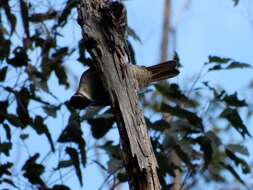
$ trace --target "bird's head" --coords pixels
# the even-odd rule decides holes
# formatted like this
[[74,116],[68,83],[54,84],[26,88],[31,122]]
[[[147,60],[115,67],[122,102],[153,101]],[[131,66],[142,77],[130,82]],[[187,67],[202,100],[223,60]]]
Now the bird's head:
[[71,106],[76,109],[84,109],[90,105],[91,105],[92,101],[93,100],[91,100],[84,95],[80,93],[77,93],[75,94],[71,97],[70,102],[69,100]]

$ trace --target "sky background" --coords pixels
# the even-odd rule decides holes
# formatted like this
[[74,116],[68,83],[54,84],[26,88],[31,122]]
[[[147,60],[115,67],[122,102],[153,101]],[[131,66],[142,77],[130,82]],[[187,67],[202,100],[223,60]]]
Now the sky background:
[[[239,61],[252,64],[253,58],[253,27],[249,20],[253,18],[249,13],[253,12],[252,2],[247,0],[242,0],[238,7],[234,7],[232,0],[192,0],[190,5],[180,18],[180,22],[177,22],[179,13],[181,15],[182,6],[186,0],[174,0],[172,3],[172,26],[176,25],[177,37],[176,51],[178,52],[183,67],[180,74],[175,81],[183,86],[187,83],[192,83],[196,76],[200,71],[204,63],[208,61],[208,55],[214,55],[232,58]],[[164,0],[151,1],[143,0],[130,0],[125,2],[128,12],[128,18],[129,26],[134,29],[141,39],[142,43],[137,42],[132,40],[135,49],[137,64],[148,66],[159,63],[160,57],[160,48],[163,20],[163,10]],[[246,88],[253,75],[252,70],[235,70],[233,71],[221,71],[212,73],[206,76],[203,80],[209,80],[211,84],[217,84],[223,86],[229,92],[239,91],[239,96],[243,92],[240,91]],[[91,168],[84,171],[85,179],[84,189],[96,189],[100,184],[97,179],[96,168]],[[214,184],[209,187],[210,190],[216,188]],[[94,172],[95,177],[91,175]],[[85,175],[87,171],[89,175]]]
[[[194,80],[196,76],[200,71],[204,63],[208,61],[208,55],[214,55],[232,58],[239,61],[253,64],[253,24],[251,12],[253,11],[253,4],[251,0],[241,0],[239,6],[234,7],[232,0],[192,0],[188,9],[181,14],[182,6],[186,0],[172,0],[172,26],[176,26],[177,35],[176,50],[183,66],[180,74],[174,81],[187,88]],[[148,66],[159,63],[161,50],[160,48],[163,20],[163,0],[157,0],[153,1],[147,0],[129,0],[124,2],[127,6],[129,26],[134,29],[140,38],[142,43],[131,40],[135,49],[137,64]],[[253,70],[249,70],[222,71],[211,73],[205,76],[202,80],[208,80],[212,84],[217,84],[222,86],[229,92],[239,91],[239,96],[243,94],[244,90],[252,79]],[[94,190],[98,189],[103,181],[101,174],[98,170],[97,166],[93,164],[89,164],[83,171],[84,181],[84,185],[82,189],[78,182],[75,178],[74,171],[72,173],[72,177],[67,180],[67,184],[74,190],[83,189],[85,190]],[[52,93],[58,95],[62,101],[68,100],[74,92],[77,87],[79,80],[84,68],[78,65],[74,65],[75,60],[69,60],[64,64],[69,70],[68,74],[72,76],[71,85],[71,90],[66,90],[62,87],[58,87],[51,89]],[[70,46],[77,43],[81,36],[81,31],[77,23],[73,20],[64,31],[65,35],[62,39],[62,45]],[[52,134],[59,134],[65,127],[68,117],[65,115],[61,115],[55,124],[55,120],[48,120]],[[40,148],[40,143],[36,135],[31,135],[28,144],[34,144],[30,151],[34,153],[39,146]],[[89,128],[83,125],[84,139],[92,139]],[[113,130],[105,138],[118,138],[117,130]],[[24,148],[15,151],[17,155],[20,155],[25,147],[21,146]],[[88,156],[94,157],[94,151],[88,151]],[[86,143],[88,147],[95,142],[92,140]],[[23,163],[21,157],[17,162]],[[41,147],[47,151],[49,147]],[[55,142],[58,136],[54,136]],[[215,188],[211,185],[209,189]],[[179,15],[182,15],[178,21]],[[251,128],[249,132],[253,132]],[[126,185],[124,189],[128,189]]]

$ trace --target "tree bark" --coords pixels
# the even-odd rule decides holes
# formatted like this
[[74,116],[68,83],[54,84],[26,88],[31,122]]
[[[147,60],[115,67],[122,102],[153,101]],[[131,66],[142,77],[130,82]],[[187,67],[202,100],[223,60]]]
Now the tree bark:
[[164,0],[164,5],[163,22],[162,36],[161,45],[161,59],[160,61],[162,62],[168,59],[169,51],[169,45],[170,37],[169,39],[170,34],[170,30],[171,12],[171,0]]
[[158,166],[148,134],[147,127],[145,123],[143,112],[138,104],[138,98],[133,79],[133,74],[128,66],[131,62],[126,39],[127,20],[126,15],[126,10],[123,4],[108,0],[81,0],[78,10],[78,21],[83,31],[84,38],[86,41],[87,50],[95,61],[94,66],[99,71],[104,88],[108,91],[117,120],[117,122],[124,154],[123,157],[125,166],[128,173],[130,189],[139,190],[160,190],[160,185],[157,173]]

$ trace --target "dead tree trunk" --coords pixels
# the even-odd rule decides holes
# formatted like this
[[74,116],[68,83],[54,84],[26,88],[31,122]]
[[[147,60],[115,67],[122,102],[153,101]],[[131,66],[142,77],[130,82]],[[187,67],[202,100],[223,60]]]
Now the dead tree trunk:
[[138,97],[135,89],[135,85],[133,79],[133,74],[128,66],[131,62],[126,39],[127,20],[126,15],[126,10],[123,4],[109,0],[81,0],[78,10],[78,21],[83,31],[84,38],[86,41],[87,48],[90,54],[95,61],[95,67],[99,72],[105,88],[109,93],[113,108],[115,112],[122,145],[124,154],[124,163],[129,176],[129,183],[130,189],[139,190],[160,190],[160,185],[157,173],[158,166],[147,131],[147,127],[145,123],[144,116],[142,111],[138,104]]
[[165,0],[164,4],[163,23],[162,35],[161,46],[161,57],[160,61],[162,62],[168,59],[169,44],[170,38],[169,39],[170,34],[171,24],[171,0]]

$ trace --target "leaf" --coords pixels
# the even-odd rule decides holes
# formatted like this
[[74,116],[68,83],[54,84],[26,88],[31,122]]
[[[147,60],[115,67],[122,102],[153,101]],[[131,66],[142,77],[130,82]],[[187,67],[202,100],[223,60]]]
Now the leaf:
[[32,14],[29,18],[30,21],[36,23],[40,23],[47,20],[56,19],[58,15],[58,13],[54,10],[48,10],[47,12],[43,13],[36,13]]
[[[190,149],[189,144],[187,144],[189,145],[185,144],[182,142],[179,143],[178,141],[173,147],[173,149],[174,149],[176,153],[182,161],[186,163],[188,167],[192,167],[191,159],[191,155],[189,153]],[[185,146],[187,146],[187,148],[183,146],[187,145]]]
[[225,64],[229,62],[230,61],[232,60],[229,58],[223,58],[216,56],[209,56],[209,63],[221,64]]
[[188,167],[192,167],[193,166],[191,162],[192,152],[192,148],[190,143],[186,140],[179,141],[174,135],[167,131],[165,136],[164,141],[162,144],[164,148],[169,150],[173,149],[178,156]]
[[175,172],[177,168],[178,169],[180,170],[180,168],[174,164],[173,160],[171,160],[170,161],[169,156],[162,152],[158,152],[157,151],[156,156],[158,162],[159,168],[159,173],[163,174],[165,177],[167,172],[170,176],[174,177],[176,176]]
[[63,61],[64,58],[68,55],[72,53],[73,52],[69,52],[69,48],[67,47],[63,47],[58,49],[52,54],[53,59],[48,63],[49,65],[48,64],[49,73],[51,72],[51,68],[54,71],[58,79],[59,83],[65,85],[67,87],[69,87],[69,82],[68,84],[67,75],[64,66],[62,65]]
[[0,82],[4,81],[5,80],[8,68],[6,65],[5,68],[4,66],[1,70],[0,68]]
[[234,61],[230,63],[225,69],[239,69],[248,68],[252,68],[252,66],[246,63],[242,63]]
[[170,122],[169,124],[166,120],[162,119],[160,120],[158,120],[153,123],[149,123],[149,127],[150,127],[155,130],[158,131],[164,132],[163,131],[170,128]]
[[41,180],[41,176],[44,172],[44,166],[40,164],[37,164],[36,161],[39,157],[39,155],[38,153],[28,159],[22,168],[23,171],[25,171],[23,175],[23,176],[29,180],[29,182],[35,185],[39,184],[40,185],[44,185],[44,183],[42,179]]
[[42,135],[40,134],[45,134],[50,144],[51,148],[51,149],[54,153],[55,150],[53,141],[50,133],[47,127],[44,123],[44,119],[40,116],[36,116],[34,120],[33,129],[38,133],[36,134]]
[[182,67],[181,63],[180,58],[177,52],[174,52],[173,60],[177,63],[177,67],[179,68]]
[[52,187],[53,188],[49,190],[72,190],[70,188],[64,185],[55,185]]
[[171,85],[161,83],[160,84],[156,84],[155,87],[162,95],[170,100],[171,100],[178,103],[182,103],[186,106],[191,107],[196,107],[198,104],[196,100],[192,100],[187,97],[187,96],[183,94],[180,88],[177,84],[173,83],[169,84]]
[[67,19],[70,14],[72,9],[73,9],[77,6],[79,1],[77,0],[68,0],[65,7],[64,8],[61,15],[58,20],[58,24],[61,26],[63,26],[67,23]]
[[111,129],[113,124],[114,124],[115,120],[114,116],[112,115],[106,116],[108,115],[103,114],[102,116],[101,114],[99,118],[89,119],[88,122],[91,126],[91,129],[93,137],[97,139],[101,138],[106,135],[107,132]]
[[81,186],[83,186],[82,175],[80,167],[80,163],[78,155],[78,153],[74,148],[68,147],[66,148],[66,152],[70,157],[73,163],[76,173],[77,176],[79,180]]
[[92,162],[93,162],[99,166],[102,170],[107,171],[107,168],[101,163],[97,160],[92,160]]
[[34,65],[30,64],[27,64],[29,65],[27,66],[26,71],[30,78],[35,81],[36,80],[40,79],[41,80],[45,80],[45,78],[41,72],[39,71],[38,70]]
[[71,160],[63,160],[59,162],[57,168],[55,169],[59,170],[60,169],[69,167],[73,165],[73,161]]
[[114,142],[110,141],[107,141],[104,145],[100,145],[99,148],[101,148],[107,152],[109,157],[111,158],[115,158],[119,160],[123,160],[123,153],[120,147],[120,145],[115,145],[111,144]]
[[179,106],[173,107],[164,103],[162,103],[161,107],[161,111],[166,112],[178,117],[187,119],[189,123],[196,127],[201,129],[202,131],[204,127],[202,123],[202,119],[199,117],[194,113],[184,109],[180,108]]
[[243,107],[248,105],[245,100],[239,100],[237,96],[237,95],[236,91],[235,93],[231,95],[227,95],[221,100],[224,101],[228,104],[228,105],[238,107]]
[[232,126],[241,134],[244,139],[247,134],[250,138],[251,136],[247,128],[244,124],[241,118],[236,109],[228,108],[226,108],[220,115],[220,117],[225,118],[229,121]]
[[11,11],[11,8],[9,4],[9,1],[8,0],[3,3],[4,4],[3,7],[7,18],[11,26],[11,33],[10,31],[11,35],[12,35],[15,30],[16,25],[17,21],[17,20],[15,16]]
[[218,149],[218,147],[222,144],[220,139],[213,131],[209,131],[205,133],[205,136],[209,138],[211,141],[212,145],[212,149]]
[[0,59],[1,61],[6,60],[7,60],[7,57],[8,59],[10,53],[11,41],[8,39],[4,39],[4,37],[0,36]]
[[221,58],[217,56],[209,56],[209,62],[205,64],[208,64],[212,63],[217,64],[212,67],[207,70],[209,71],[222,70],[239,69],[248,68],[252,68],[251,65],[247,64],[248,63],[243,63],[236,61],[232,60],[234,59],[228,58]]
[[233,152],[228,149],[225,150],[227,156],[232,160],[234,161],[236,166],[240,165],[244,174],[247,174],[251,172],[251,168],[250,167],[247,163],[246,161],[241,158],[240,158],[233,153],[235,152]]
[[203,83],[209,90],[213,92],[213,96],[215,97],[215,101],[216,100],[222,101],[222,99],[226,94],[225,90],[217,90],[213,87],[210,86],[208,82],[203,82]]
[[69,82],[68,84],[67,76],[65,70],[65,68],[61,65],[58,64],[55,68],[54,70],[56,75],[58,79],[59,84],[66,85],[64,86],[69,87]]
[[232,152],[239,153],[246,156],[249,156],[249,152],[247,148],[248,147],[243,146],[245,145],[234,144],[230,144],[226,146],[226,149],[230,150]]
[[4,129],[6,134],[6,139],[7,137],[8,141],[11,141],[11,130],[9,125],[5,124],[3,124]]
[[28,110],[28,106],[30,99],[30,94],[28,90],[29,89],[23,88],[17,93],[15,92],[17,104],[17,110],[16,108],[17,115],[18,115],[21,122],[22,122],[23,126],[26,126],[32,123],[32,120],[29,114]]
[[136,62],[136,58],[134,49],[130,41],[128,40],[127,39],[127,43],[130,54],[131,59],[131,63],[134,65],[138,64]]
[[27,39],[28,38],[30,37],[30,33],[29,28],[30,30],[29,21],[29,9],[27,4],[29,3],[27,2],[26,2],[23,0],[19,0],[20,4],[21,16],[24,29]]
[[27,134],[21,134],[20,137],[20,139],[24,141],[24,140],[28,139],[29,135]]
[[85,50],[86,52],[85,40],[83,39],[81,39],[78,44],[78,50],[79,56],[77,60],[83,64],[85,67],[87,59],[91,59],[90,58],[86,58]]
[[215,71],[225,69],[220,65],[216,65],[208,69],[208,71]]
[[237,6],[239,4],[239,0],[231,0],[234,2],[234,6]]
[[246,187],[247,187],[245,183],[241,178],[240,176],[232,166],[228,164],[221,162],[220,161],[220,165],[224,168],[228,170],[240,183]]
[[111,158],[107,163],[108,168],[108,172],[110,173],[114,173],[120,169],[124,166],[123,163],[123,162],[124,161],[120,160],[114,158]]
[[19,127],[24,128],[23,124],[22,123],[19,118],[20,117],[15,116],[17,115],[11,114],[7,114],[6,117],[7,121],[12,125],[16,127]]
[[85,166],[86,162],[85,142],[82,136],[83,132],[82,132],[80,124],[80,119],[77,113],[73,112],[69,119],[67,127],[65,128],[58,139],[58,142],[63,143],[72,142],[76,143],[79,147],[80,152],[83,166]]
[[13,174],[9,171],[13,165],[14,164],[9,162],[5,164],[1,164],[0,167],[0,177],[1,179],[3,175],[11,176]]
[[8,100],[4,101],[0,101],[0,123],[1,123],[6,119],[7,109],[9,104]]
[[82,134],[79,117],[77,113],[72,113],[72,114],[69,118],[68,124],[66,128],[63,131],[58,139],[58,142],[64,143],[69,142],[76,142],[74,143],[79,144],[84,145],[85,143],[83,137],[82,139]]
[[57,116],[58,107],[52,106],[44,106],[42,107],[46,114],[54,118],[58,117]]
[[97,115],[103,108],[104,110],[104,106],[100,107],[101,106],[93,106],[95,107],[91,107],[87,108],[85,113],[82,117],[81,115],[81,119],[79,120],[84,121],[91,119]]
[[130,36],[135,40],[142,44],[142,42],[140,38],[136,33],[137,32],[133,31],[135,30],[130,27],[128,27],[127,30],[128,36]]
[[196,138],[196,142],[200,145],[201,149],[204,153],[204,159],[205,163],[204,165],[204,169],[207,169],[208,166],[212,160],[213,154],[212,142],[210,138],[208,137],[210,136],[205,135],[203,136],[199,136],[201,137]]
[[[17,189],[18,189],[16,185],[15,187],[15,185],[11,179],[8,179],[7,178],[3,179],[1,182],[0,180],[0,184],[3,183],[5,183]],[[5,190],[9,190],[7,189],[2,189]]]
[[65,46],[66,47],[62,47],[56,50],[52,55],[52,57],[58,60],[62,60],[67,54],[68,56],[69,48]]
[[13,65],[11,66],[18,67],[27,66],[29,59],[25,49],[24,49],[21,47],[16,47],[13,52],[14,53],[14,57],[10,59],[7,60],[8,64]]
[[117,180],[118,178],[119,182],[124,183],[124,182],[128,182],[129,178],[128,174],[125,172],[121,173],[123,172],[119,172],[117,175]]
[[189,135],[201,133],[203,131],[201,131],[197,128],[189,123],[188,121],[182,120],[177,120],[174,122],[170,122],[171,126],[170,130],[171,129],[173,130],[172,133],[174,133],[176,135],[189,136]]

